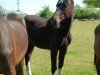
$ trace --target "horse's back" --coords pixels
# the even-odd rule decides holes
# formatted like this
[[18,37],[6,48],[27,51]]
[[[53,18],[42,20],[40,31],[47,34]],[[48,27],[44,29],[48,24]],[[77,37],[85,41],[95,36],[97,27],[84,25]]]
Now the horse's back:
[[7,18],[10,20],[17,21],[23,25],[25,28],[26,26],[24,19],[25,18],[20,17],[16,14],[15,13],[11,13],[7,15]]

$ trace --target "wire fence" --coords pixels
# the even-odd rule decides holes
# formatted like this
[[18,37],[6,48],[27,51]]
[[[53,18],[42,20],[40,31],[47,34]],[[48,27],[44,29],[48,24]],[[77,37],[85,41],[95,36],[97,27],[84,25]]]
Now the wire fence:
[[2,15],[6,14],[6,11],[0,3],[0,15]]

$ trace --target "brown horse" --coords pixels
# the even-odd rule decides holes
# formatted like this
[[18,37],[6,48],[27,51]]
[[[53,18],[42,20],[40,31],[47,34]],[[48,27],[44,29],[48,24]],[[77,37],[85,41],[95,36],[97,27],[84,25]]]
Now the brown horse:
[[19,18],[16,14],[12,13],[4,16],[0,16],[0,73],[4,74],[5,75],[22,75],[23,60],[25,55],[27,51],[28,45],[28,37],[26,29],[24,20],[21,18]]
[[57,56],[59,51],[59,55],[58,60],[59,61],[58,66],[58,75],[61,75],[61,73],[64,61],[65,55],[67,51],[68,45],[70,44],[71,40],[71,36],[70,32],[71,26],[73,15],[74,4],[73,0],[59,0],[57,4],[57,8],[53,16],[47,21],[44,19],[43,18],[32,15],[27,15],[25,18],[26,25],[29,38],[29,41],[28,50],[25,57],[26,64],[28,72],[28,75],[33,75],[31,74],[30,65],[30,59],[34,46],[36,46],[40,48],[47,49],[49,49],[51,52],[51,69],[52,75],[55,75],[55,72],[57,68]]
[[95,29],[95,37],[94,50],[94,62],[96,66],[97,74],[98,75],[100,75],[100,23]]

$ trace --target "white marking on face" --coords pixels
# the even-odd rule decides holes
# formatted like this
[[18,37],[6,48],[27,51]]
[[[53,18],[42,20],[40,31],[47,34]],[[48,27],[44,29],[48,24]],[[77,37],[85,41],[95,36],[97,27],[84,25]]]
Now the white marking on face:
[[64,1],[65,0],[60,0],[59,3],[63,3]]
[[29,61],[26,67],[27,71],[27,75],[32,75],[30,66],[30,62]]

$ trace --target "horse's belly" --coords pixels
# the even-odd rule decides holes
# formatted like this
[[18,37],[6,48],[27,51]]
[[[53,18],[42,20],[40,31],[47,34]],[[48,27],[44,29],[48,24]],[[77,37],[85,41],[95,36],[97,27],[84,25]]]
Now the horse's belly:
[[49,41],[45,42],[46,41],[34,41],[33,45],[34,43],[34,47],[35,46],[39,48],[45,49],[49,49],[50,48]]
[[48,45],[41,45],[37,44],[39,45],[35,45],[36,47],[44,49],[50,49],[50,46]]

